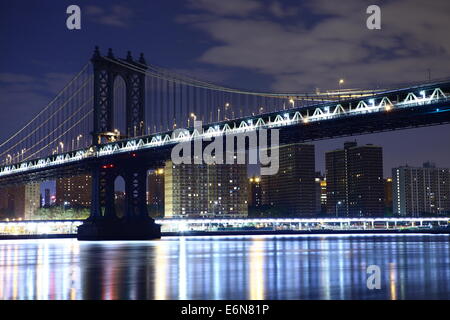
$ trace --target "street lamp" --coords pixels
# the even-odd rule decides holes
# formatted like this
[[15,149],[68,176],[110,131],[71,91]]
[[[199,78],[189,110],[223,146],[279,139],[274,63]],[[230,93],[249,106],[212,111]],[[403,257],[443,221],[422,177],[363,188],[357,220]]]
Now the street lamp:
[[226,102],[224,106],[224,112],[225,120],[228,120],[228,108],[230,107],[230,103],[228,102]]
[[291,98],[290,97],[289,102],[292,106],[293,109],[295,105],[295,102],[293,98]]
[[76,139],[77,139],[77,148],[79,148],[79,140],[84,136],[81,134],[79,135],[78,135]]
[[188,119],[188,127],[190,127],[190,118],[192,118],[194,122],[196,121],[197,117],[194,113],[191,113]]
[[338,201],[336,204],[336,208],[335,213],[336,213],[336,217],[338,217],[338,205],[339,207],[342,203],[342,201]]
[[341,78],[339,81],[339,96],[341,94],[341,90],[342,86],[344,83],[345,82],[344,79]]

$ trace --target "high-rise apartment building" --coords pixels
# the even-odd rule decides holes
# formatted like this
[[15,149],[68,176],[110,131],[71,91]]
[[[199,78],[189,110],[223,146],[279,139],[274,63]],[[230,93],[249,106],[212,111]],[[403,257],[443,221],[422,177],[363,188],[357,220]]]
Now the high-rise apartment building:
[[40,205],[40,183],[28,183],[30,184],[14,186],[1,189],[0,194],[0,211],[5,217],[25,219],[32,219]]
[[384,216],[384,190],[383,169],[382,148],[370,144],[358,146],[356,142],[348,142],[344,144],[344,148],[332,151],[326,153],[327,203],[327,212],[329,215],[342,216]]
[[199,165],[195,164],[186,164],[174,165],[171,161],[167,161],[164,171],[165,199],[164,204],[165,217],[187,217],[220,216],[244,217],[248,215],[247,192],[247,170],[246,165],[230,165],[226,164],[210,165],[203,164]]
[[44,192],[43,202],[43,206],[47,207],[51,205],[51,198],[50,189],[46,188]]
[[279,170],[277,174],[273,175],[266,175],[261,177],[262,181],[262,202],[266,205],[270,205],[275,207],[286,215],[303,216],[311,216],[316,214],[316,196],[315,173],[315,149],[313,144],[292,144],[279,147]]
[[40,199],[41,201],[40,192],[40,184],[38,183],[30,183],[25,185],[24,190],[24,219],[30,219],[35,215],[38,208],[40,208]]
[[187,217],[204,216],[208,215],[208,186],[206,165],[190,165],[186,164],[174,165],[171,161],[167,161],[164,170],[165,199],[164,204],[165,217]]
[[418,217],[422,215],[446,215],[450,214],[450,169],[446,168],[436,168],[435,164],[426,163],[421,167],[414,167],[404,166],[392,169],[393,179],[392,193],[393,195],[393,210],[395,215]]
[[60,178],[56,180],[56,203],[59,205],[65,204],[69,205],[73,207],[89,207],[91,203],[91,175],[80,175],[78,176]]
[[243,164],[219,164],[215,165],[208,165],[206,166],[208,178],[208,211],[214,216],[221,216],[244,217],[248,216],[248,188],[247,165]]

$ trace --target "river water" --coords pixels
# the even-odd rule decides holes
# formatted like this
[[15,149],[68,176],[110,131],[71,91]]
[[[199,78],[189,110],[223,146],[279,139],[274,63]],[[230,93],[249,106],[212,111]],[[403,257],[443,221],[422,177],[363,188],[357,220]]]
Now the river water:
[[[0,299],[450,299],[450,238],[446,235],[347,235],[286,236],[273,236],[168,237],[157,241],[115,242],[79,242],[73,239],[21,240],[0,240]],[[381,289],[368,289],[367,281],[371,273],[367,273],[367,268],[372,265],[379,267]]]

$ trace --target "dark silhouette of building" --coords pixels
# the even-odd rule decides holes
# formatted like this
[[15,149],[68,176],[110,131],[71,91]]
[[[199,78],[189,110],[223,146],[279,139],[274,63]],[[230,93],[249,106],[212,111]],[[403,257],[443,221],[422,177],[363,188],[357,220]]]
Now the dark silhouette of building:
[[150,207],[151,214],[153,214],[156,216],[164,216],[164,169],[161,168],[149,173],[148,178],[147,187],[148,185],[147,191],[148,189],[147,196],[147,203]]
[[321,214],[325,214],[326,212],[326,178],[320,173],[322,172],[316,172],[315,182],[316,204],[316,212]]
[[393,207],[392,188],[392,178],[387,178],[385,180],[384,178],[384,183],[385,203],[385,207],[386,213],[392,214],[393,212]]
[[450,214],[450,169],[446,168],[437,168],[434,164],[427,162],[421,167],[413,167],[405,166],[392,169],[393,177],[393,210],[395,215],[418,217],[422,215],[446,215]]
[[316,214],[316,197],[315,174],[315,150],[314,145],[308,144],[292,144],[279,147],[279,170],[277,174],[264,176],[261,177],[262,185],[263,204],[275,207],[283,212],[287,215],[302,216],[311,216]]
[[346,142],[343,149],[334,150],[326,153],[327,203],[327,213],[331,215],[342,216],[384,216],[384,188],[383,171],[382,148],[369,144],[358,147],[356,142]]
[[249,178],[248,189],[248,206],[256,208],[261,206],[262,204],[262,197],[261,182],[261,178],[256,176],[252,176],[254,177]]
[[13,218],[15,212],[14,207],[14,194],[17,193],[13,191],[18,187],[8,187],[0,189],[0,214],[2,218]]
[[51,200],[50,189],[46,188],[44,191],[44,201],[43,206],[46,207],[50,206],[51,204]]

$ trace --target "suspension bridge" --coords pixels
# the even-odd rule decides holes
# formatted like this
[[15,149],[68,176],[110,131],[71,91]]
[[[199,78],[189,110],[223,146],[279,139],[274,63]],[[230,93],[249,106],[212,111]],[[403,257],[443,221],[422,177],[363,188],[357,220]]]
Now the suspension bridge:
[[[450,123],[450,79],[445,79],[411,84],[400,87],[371,90],[350,89],[312,93],[289,93],[257,92],[225,87],[196,79],[147,63],[142,53],[136,60],[129,51],[124,59],[115,57],[111,49],[103,56],[97,47],[90,61],[81,70],[46,106],[21,128],[0,144],[0,187],[86,173],[92,174],[92,193],[91,216],[79,229],[79,239],[145,239],[159,236],[158,226],[148,217],[145,198],[147,169],[155,168],[168,158],[172,147],[180,142],[274,128],[280,129],[280,143],[303,142],[352,135]],[[125,218],[118,219],[114,211],[114,180],[119,174],[125,179],[126,207]],[[194,120],[203,122],[201,129],[194,127]]]

